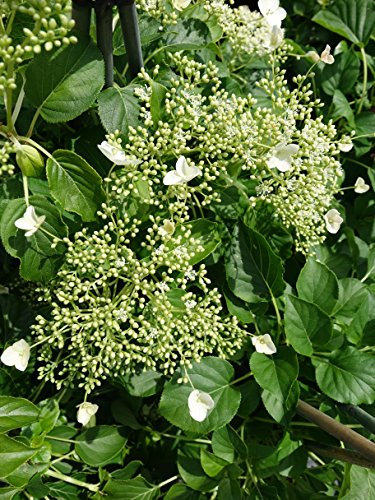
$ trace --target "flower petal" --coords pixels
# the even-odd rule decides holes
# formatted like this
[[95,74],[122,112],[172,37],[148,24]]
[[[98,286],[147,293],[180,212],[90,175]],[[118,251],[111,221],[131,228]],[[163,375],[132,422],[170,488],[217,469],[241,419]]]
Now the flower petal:
[[174,170],[169,172],[164,176],[163,180],[163,184],[166,185],[175,185],[182,184],[186,181]]

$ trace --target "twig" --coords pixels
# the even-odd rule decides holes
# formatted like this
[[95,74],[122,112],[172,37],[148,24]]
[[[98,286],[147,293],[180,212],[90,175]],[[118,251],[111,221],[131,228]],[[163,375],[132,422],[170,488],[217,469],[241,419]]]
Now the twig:
[[339,408],[343,410],[355,419],[360,423],[368,430],[375,435],[375,418],[371,415],[362,409],[356,406],[347,404],[339,404]]
[[308,420],[317,424],[322,429],[362,454],[362,455],[375,464],[375,444],[359,434],[320,411],[300,399],[297,405],[296,412]]

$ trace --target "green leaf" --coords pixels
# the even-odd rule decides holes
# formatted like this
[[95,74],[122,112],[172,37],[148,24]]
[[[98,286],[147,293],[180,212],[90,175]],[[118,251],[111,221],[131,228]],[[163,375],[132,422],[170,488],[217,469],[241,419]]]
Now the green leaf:
[[[6,481],[13,486],[18,487],[24,487],[31,481],[34,476],[43,474],[48,470],[50,463],[40,463],[30,464],[26,462],[19,466],[14,472],[7,476]],[[1,500],[1,495],[0,499]]]
[[229,385],[233,377],[234,373],[233,367],[225,360],[214,357],[207,357],[202,359],[199,363],[193,362],[192,367],[186,370],[188,376],[194,388],[210,394],[216,404],[211,412],[203,422],[197,422],[190,417],[188,406],[188,399],[193,387],[189,384],[182,384],[177,382],[178,379],[185,376],[185,370],[178,370],[171,381],[167,383],[162,394],[159,407],[161,415],[169,421],[181,429],[199,434],[203,434],[219,428],[230,422],[236,413],[240,403],[240,392],[235,388]]
[[92,41],[88,40],[83,41],[61,48],[51,52],[47,52],[35,57],[26,69],[26,76],[25,93],[32,105],[39,109],[41,116],[48,122],[63,122],[71,120],[83,113],[93,104],[104,83],[104,65],[101,54]]
[[224,478],[219,482],[218,495],[218,500],[241,500],[243,497],[241,493],[241,489],[239,485],[238,481],[228,478]]
[[240,407],[238,411],[238,415],[244,418],[248,418],[249,415],[255,411],[259,404],[260,400],[260,394],[259,387],[254,380],[251,380],[246,382],[239,387],[241,392],[241,403]]
[[370,296],[368,292],[367,295],[352,317],[350,323],[345,326],[344,331],[346,337],[351,343],[356,344],[361,343],[364,331],[366,325],[369,320],[370,302]]
[[285,332],[288,341],[297,352],[306,356],[311,356],[314,351],[314,345],[324,345],[330,340],[332,333],[332,325],[329,316],[314,304],[303,300],[291,295],[286,295],[285,302],[285,314],[284,318],[285,324]]
[[155,125],[163,118],[164,104],[165,95],[167,92],[167,88],[163,85],[152,80],[150,82],[151,89],[150,106],[150,110],[153,122]]
[[[177,226],[173,237],[180,237],[180,245],[185,247],[192,256],[190,260],[190,265],[195,265],[203,260],[214,251],[221,241],[218,224],[207,219],[197,219],[183,225],[183,229],[181,226]],[[167,248],[173,248],[168,243],[164,246]],[[187,233],[186,228],[190,228]]]
[[330,30],[348,39],[355,44],[360,45],[366,45],[375,27],[375,18],[374,5],[372,0],[357,0],[354,2],[350,0],[337,0],[330,10],[326,9],[320,11],[313,17],[313,21]]
[[302,270],[298,278],[296,286],[299,298],[303,299],[316,305],[322,310],[329,315],[333,310],[338,300],[339,288],[338,282],[334,273],[323,264],[311,258],[310,258]]
[[179,473],[186,484],[194,490],[203,491],[211,491],[217,484],[216,480],[207,476],[204,471],[198,458],[190,454],[188,449],[186,446],[183,450],[179,450],[178,454],[177,465]]
[[0,396],[0,432],[3,433],[18,428],[26,426],[38,420],[39,414],[39,409],[32,403],[26,399],[7,396]]
[[354,278],[344,278],[339,281],[339,298],[333,314],[336,320],[345,324],[350,324],[353,318],[363,303],[367,298],[368,293],[366,286],[360,281]]
[[127,480],[119,480],[109,479],[103,490],[105,497],[109,500],[152,500],[158,498],[160,493],[158,486],[150,485],[143,477],[139,476],[135,478]]
[[138,123],[138,118],[140,107],[137,97],[134,94],[134,90],[138,87],[132,84],[123,88],[113,87],[108,88],[99,95],[98,102],[98,109],[101,122],[108,133],[113,133],[117,130],[127,138],[129,134],[129,126],[137,127]]
[[130,395],[138,397],[147,397],[156,394],[161,389],[162,385],[162,381],[163,375],[157,372],[149,370],[138,374],[128,374],[121,378],[121,382],[124,387]]
[[197,50],[206,47],[212,40],[209,30],[206,24],[197,19],[184,19],[169,27],[165,37],[163,37],[162,43],[163,49],[172,52],[184,50]]
[[101,178],[93,168],[81,157],[72,151],[64,150],[57,150],[47,161],[47,176],[52,196],[60,203],[65,210],[79,214],[85,222],[96,220],[96,212],[105,196],[101,186]]
[[87,464],[95,466],[103,466],[112,463],[117,463],[117,458],[119,454],[124,448],[127,441],[127,438],[120,433],[120,429],[116,427],[102,425],[90,428],[85,431],[76,438],[75,450],[81,459]]
[[201,448],[201,453],[200,457],[201,461],[201,465],[205,473],[210,477],[214,477],[218,475],[229,463],[221,458]]
[[370,499],[375,498],[375,471],[370,469],[355,465],[352,465],[350,469],[350,490],[345,495],[340,498],[343,500],[359,500]]
[[12,487],[0,487],[0,500],[11,500],[19,491],[20,493],[20,489]]
[[4,478],[11,474],[19,467],[33,457],[38,451],[38,449],[33,449],[3,434],[0,434],[0,461],[1,465],[0,472],[0,478]]
[[[343,94],[351,94],[354,86],[359,78],[360,62],[355,53],[351,51],[347,51],[337,55],[334,64],[325,66],[320,77],[321,85],[324,91],[329,95],[334,95],[336,90],[338,90]],[[336,95],[336,103],[337,101],[337,93]]]
[[115,479],[125,480],[133,478],[133,477],[137,472],[142,465],[143,465],[141,461],[137,460],[134,460],[129,463],[122,469],[119,469],[113,472],[111,472],[111,476],[114,480]]
[[252,303],[261,301],[268,300],[273,296],[276,297],[282,294],[285,284],[282,277],[283,273],[282,261],[271,249],[265,238],[261,234],[250,228],[241,224],[234,227],[233,236],[226,263],[226,271],[229,288],[238,297],[246,302]]
[[244,460],[247,456],[247,447],[236,431],[231,427],[231,426],[227,425],[213,432],[212,437],[212,448],[215,455],[229,463],[234,463],[236,456],[236,454]]
[[42,226],[48,233],[43,232],[41,228],[30,237],[26,238],[24,231],[16,228],[14,224],[16,220],[22,217],[26,209],[26,204],[24,198],[9,200],[1,219],[1,238],[6,251],[11,255],[21,260],[20,275],[27,280],[33,280],[43,282],[47,281],[53,277],[57,271],[60,264],[61,254],[65,249],[65,246],[58,244],[56,248],[51,247],[53,240],[53,235],[61,239],[67,236],[67,227],[62,222],[60,213],[55,206],[50,203],[47,198],[37,195],[29,196],[29,204],[35,207],[37,216],[44,215],[46,218]]
[[352,347],[347,347],[341,350],[334,351],[330,357],[326,359],[316,359],[312,361],[316,368],[316,379],[319,386],[322,391],[334,400],[343,403],[348,403],[356,405],[364,403],[371,404],[375,401],[375,360],[372,355],[359,351]]
[[267,410],[276,421],[283,423],[288,420],[293,413],[298,400],[299,393],[297,384],[298,370],[298,360],[294,351],[286,347],[280,347],[275,355],[269,356],[255,352],[252,355],[250,361],[250,368],[257,382],[263,390],[262,395],[263,402]]
[[332,102],[334,106],[334,111],[331,117],[334,121],[336,121],[342,118],[345,118],[350,126],[354,129],[355,128],[354,113],[347,99],[343,93],[338,89],[334,90],[333,98]]
[[204,500],[205,497],[198,492],[193,490],[184,484],[178,483],[180,484],[174,484],[168,491],[165,496],[165,500]]

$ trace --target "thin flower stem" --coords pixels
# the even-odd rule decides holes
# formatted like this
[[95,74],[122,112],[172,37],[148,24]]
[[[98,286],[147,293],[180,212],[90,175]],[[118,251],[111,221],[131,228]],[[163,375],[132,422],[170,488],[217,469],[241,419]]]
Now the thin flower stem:
[[56,470],[52,470],[50,469],[43,473],[47,476],[55,478],[63,481],[67,483],[82,487],[92,492],[97,492],[99,489],[99,485],[93,485],[67,476]]
[[227,385],[233,385],[249,378],[252,377],[252,373],[250,372],[246,374],[233,381],[229,384]]
[[60,438],[56,436],[46,435],[46,438],[53,440],[59,441],[67,443],[76,444],[77,442],[77,441],[66,438]]
[[33,117],[26,135],[27,138],[30,138],[33,132],[35,125],[40,113],[40,108],[38,108],[35,113]]
[[28,184],[28,180],[27,176],[23,175],[22,177],[23,181],[23,186],[25,201],[27,206],[29,206],[29,195]]
[[363,77],[362,94],[359,103],[357,114],[360,114],[362,110],[363,105],[365,98],[367,95],[367,90],[368,72],[368,68],[366,54],[365,49],[361,46],[360,51],[362,56],[363,66]]

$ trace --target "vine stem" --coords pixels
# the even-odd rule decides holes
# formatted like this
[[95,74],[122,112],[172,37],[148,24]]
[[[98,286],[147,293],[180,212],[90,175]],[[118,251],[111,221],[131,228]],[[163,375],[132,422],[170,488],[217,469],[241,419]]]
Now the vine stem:
[[166,485],[178,479],[180,477],[177,475],[175,476],[174,476],[164,481],[157,486],[160,488],[161,488]]
[[360,453],[364,457],[371,461],[375,465],[375,444],[356,432],[320,411],[303,401],[299,400],[296,408],[296,412],[308,420],[314,423],[331,435],[348,445]]
[[359,115],[362,110],[364,100],[367,94],[368,69],[366,54],[364,47],[361,47],[360,49],[362,57],[363,63],[363,78],[362,93],[359,104],[357,112]]
[[92,492],[96,492],[100,489],[98,485],[93,485],[67,476],[57,471],[55,471],[50,469],[45,472],[46,477],[47,476],[52,477],[63,481],[67,483],[82,487],[87,489]]

